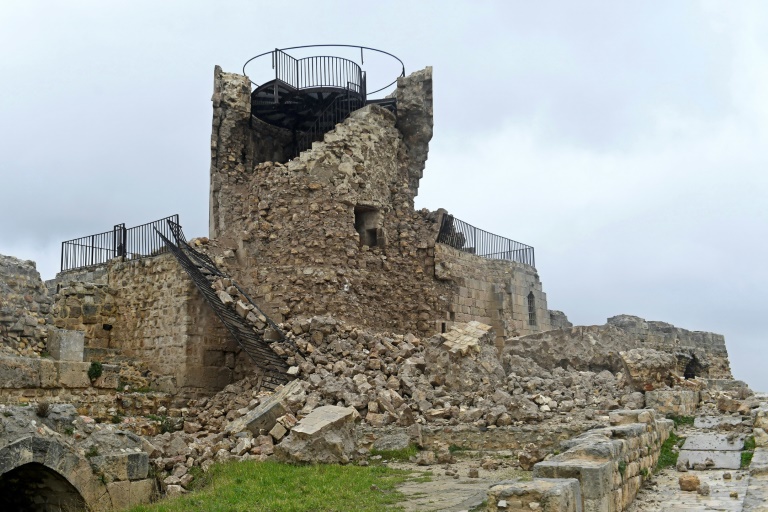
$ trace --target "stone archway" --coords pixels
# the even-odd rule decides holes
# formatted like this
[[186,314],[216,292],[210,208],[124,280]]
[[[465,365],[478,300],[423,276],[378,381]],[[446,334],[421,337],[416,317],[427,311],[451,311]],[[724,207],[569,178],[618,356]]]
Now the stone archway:
[[84,499],[77,489],[62,475],[37,462],[31,462],[17,467],[0,476],[0,510],[23,512],[65,512],[86,510],[86,504]]
[[[38,512],[54,512],[73,510],[84,510],[99,512],[112,509],[112,502],[106,487],[94,473],[88,461],[66,445],[53,438],[27,436],[0,448],[0,491],[14,485],[19,497],[0,496],[0,510],[20,510]],[[6,504],[3,499],[18,499],[18,504],[27,508],[17,508]],[[67,508],[57,505],[57,500],[63,503],[81,504],[79,508]],[[42,495],[35,499],[34,492]]]

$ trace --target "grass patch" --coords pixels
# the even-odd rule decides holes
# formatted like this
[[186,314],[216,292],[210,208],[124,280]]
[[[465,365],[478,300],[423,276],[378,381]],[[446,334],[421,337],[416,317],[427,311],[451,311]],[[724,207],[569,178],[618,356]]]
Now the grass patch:
[[382,450],[372,449],[370,453],[371,456],[380,456],[383,458],[381,459],[403,461],[408,462],[411,456],[416,456],[418,452],[418,448],[414,445],[409,445],[408,447],[395,450]]
[[419,483],[432,482],[433,472],[431,471],[425,471],[418,476],[414,476],[408,479],[409,482]]
[[674,422],[675,429],[682,425],[686,425],[693,426],[695,418],[694,416],[680,416],[671,414],[666,417]]
[[673,451],[673,447],[681,444],[684,438],[679,437],[674,433],[670,433],[669,438],[662,444],[658,461],[656,468],[658,471],[668,467],[672,467],[676,466],[679,454],[679,452]]
[[745,439],[744,444],[743,450],[741,453],[741,462],[740,467],[743,469],[748,468],[751,463],[756,445],[755,441],[754,436],[750,436]]
[[209,472],[201,477],[195,491],[183,496],[148,505],[131,508],[129,512],[183,512],[194,511],[217,512],[250,512],[255,510],[288,512],[353,510],[360,511],[376,511],[393,510],[391,506],[403,500],[403,495],[395,490],[395,486],[407,480],[410,472],[373,465],[369,467],[329,465],[316,465],[296,466],[274,462],[235,461],[227,463],[214,465]]
[[452,443],[449,447],[449,452],[453,454],[460,452],[466,451],[468,449],[467,448],[453,444]]

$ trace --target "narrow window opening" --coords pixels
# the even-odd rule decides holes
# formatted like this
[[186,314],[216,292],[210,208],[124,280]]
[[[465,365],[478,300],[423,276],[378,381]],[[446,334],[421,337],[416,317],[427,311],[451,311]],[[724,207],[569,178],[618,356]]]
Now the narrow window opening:
[[441,325],[441,333],[446,333],[447,328],[446,323],[447,322],[442,322]]
[[360,206],[356,206],[354,210],[355,220],[355,229],[360,236],[360,246],[376,247],[380,246],[382,241],[379,236],[381,220],[380,212],[376,209],[372,207]]
[[532,291],[528,294],[527,301],[528,305],[529,325],[533,326],[537,325],[536,317],[535,298]]

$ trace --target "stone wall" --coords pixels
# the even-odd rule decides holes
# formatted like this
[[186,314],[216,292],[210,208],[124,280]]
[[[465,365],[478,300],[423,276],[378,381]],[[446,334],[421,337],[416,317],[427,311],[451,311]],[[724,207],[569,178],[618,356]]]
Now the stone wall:
[[45,351],[49,328],[51,327],[50,318],[52,300],[36,269],[35,262],[22,260],[13,257],[0,255],[0,348],[7,353],[23,355],[39,355]]
[[506,341],[504,352],[531,358],[544,368],[565,367],[570,365],[573,369],[595,371],[608,369],[614,372],[621,371],[623,367],[619,352],[639,348],[648,348],[674,355],[677,361],[677,371],[678,376],[732,379],[725,342],[722,335],[682,329],[662,322],[649,322],[637,317],[622,315],[609,319],[605,326],[579,326],[513,338]]
[[[557,483],[557,479],[564,479],[563,484],[569,488],[569,492],[562,493],[559,500],[551,500],[547,509],[558,512],[582,510],[608,512],[620,512],[626,509],[633,501],[644,479],[649,479],[658,460],[662,444],[670,434],[674,423],[670,420],[656,419],[653,410],[627,410],[610,412],[611,427],[591,430],[563,443],[564,452],[534,466],[534,482],[505,482],[495,485],[489,492],[489,510],[499,510],[498,501],[505,500],[504,510],[511,511],[533,510],[541,506],[541,499]],[[580,493],[570,489],[570,479],[578,480]],[[582,503],[573,503],[580,498]]]
[[[450,321],[466,322],[474,320],[493,326],[500,343],[506,337],[551,330],[550,314],[547,308],[546,294],[542,290],[541,282],[535,268],[525,264],[509,261],[485,259],[443,244],[435,244],[435,277],[439,280],[451,282],[454,286],[448,310]],[[529,314],[529,304],[533,304],[533,315]],[[533,301],[528,298],[532,293]]]
[[208,393],[222,388],[243,375],[238,363],[246,356],[239,356],[239,348],[172,255],[167,254],[135,261],[113,260],[99,269],[63,273],[58,275],[54,311],[56,327],[85,331],[86,360],[107,361],[137,360],[143,362],[154,377],[151,384],[153,388],[173,393],[179,391],[183,394]]

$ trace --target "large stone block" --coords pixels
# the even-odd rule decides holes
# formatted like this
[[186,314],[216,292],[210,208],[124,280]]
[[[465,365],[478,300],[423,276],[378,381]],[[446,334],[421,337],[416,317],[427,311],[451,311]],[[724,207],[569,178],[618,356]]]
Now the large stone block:
[[22,389],[39,387],[40,383],[40,359],[34,358],[0,356],[0,388]]
[[49,334],[47,345],[48,350],[52,357],[58,360],[82,362],[84,354],[84,331],[52,329]]
[[598,461],[577,459],[567,460],[559,460],[552,459],[535,464],[533,472],[534,477],[549,478],[576,478],[580,483],[584,512],[611,512],[610,507],[613,484],[612,472],[614,461]]
[[292,394],[302,392],[302,385],[300,381],[293,381],[283,386],[283,388],[267,398],[257,407],[242,417],[235,420],[226,427],[225,432],[229,434],[233,434],[244,430],[248,430],[256,436],[260,435],[260,429],[269,432],[275,425],[278,418],[290,412],[287,406],[282,401]]
[[149,462],[148,455],[143,452],[137,452],[133,453],[111,453],[90,458],[91,465],[109,481],[116,481],[139,480],[147,478],[149,466]]
[[87,373],[91,363],[82,362],[60,361],[54,362],[58,368],[59,382],[61,387],[70,388],[85,388],[89,387],[91,383]]
[[661,415],[672,414],[680,416],[691,416],[695,415],[699,400],[699,392],[694,390],[671,389],[669,390],[659,390],[649,391],[645,393],[646,402],[646,406],[653,409]]
[[499,482],[490,487],[487,500],[489,512],[529,512],[533,510],[541,510],[545,512],[582,512],[582,499],[578,479],[553,479],[537,478],[531,481],[524,481],[516,480]]
[[291,432],[275,449],[275,454],[279,460],[294,462],[348,463],[355,455],[356,449],[356,442],[354,428],[355,419],[360,417],[354,407],[323,406],[315,409],[298,423]]

